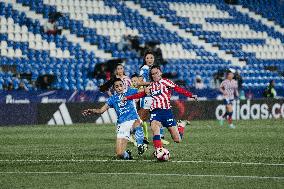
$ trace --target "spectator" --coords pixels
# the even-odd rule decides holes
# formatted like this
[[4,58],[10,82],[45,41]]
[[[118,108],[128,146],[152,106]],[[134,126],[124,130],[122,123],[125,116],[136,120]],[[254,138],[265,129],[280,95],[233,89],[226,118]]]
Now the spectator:
[[206,88],[205,84],[204,84],[200,75],[197,75],[195,81],[195,88],[198,89],[202,89]]
[[37,90],[37,87],[36,82],[37,81],[33,80],[32,79],[31,84],[30,90]]
[[21,80],[19,84],[19,86],[17,90],[22,91],[28,91],[29,90],[27,86],[25,84],[23,80]]
[[56,35],[57,32],[56,29],[54,21],[48,20],[49,21],[45,23],[44,28],[44,32],[50,35]]
[[268,86],[265,90],[264,93],[264,97],[271,98],[275,98],[277,95],[277,93],[275,89],[275,81],[273,80],[271,80]]
[[62,31],[62,28],[58,26],[58,20],[61,16],[62,17],[61,13],[51,13],[49,16],[48,22],[45,23],[44,28],[44,32],[50,35],[55,35],[59,34],[60,35]]
[[125,51],[130,50],[130,46],[131,46],[130,42],[130,38],[132,37],[124,35],[121,39],[119,43],[118,44],[118,50],[123,51]]
[[111,79],[110,78],[111,73],[108,70],[107,66],[103,63],[101,64],[97,64],[95,68],[94,75],[94,76],[97,80],[101,80],[102,79],[104,81]]
[[131,48],[135,50],[136,52],[140,52],[141,50],[139,39],[139,37],[138,36],[134,36],[130,38]]
[[219,86],[220,86],[221,83],[224,79],[224,72],[225,74],[226,70],[222,69],[220,70],[219,70],[215,73],[213,75],[215,88]]
[[234,79],[236,80],[238,84],[238,87],[241,91],[242,88],[243,80],[240,74],[240,72],[238,69],[235,73]]
[[39,89],[44,90],[49,90],[51,89],[51,85],[54,79],[52,75],[42,75],[44,76],[40,76],[37,81],[38,87]]
[[7,91],[8,90],[14,90],[14,86],[12,82],[11,81],[8,85]]

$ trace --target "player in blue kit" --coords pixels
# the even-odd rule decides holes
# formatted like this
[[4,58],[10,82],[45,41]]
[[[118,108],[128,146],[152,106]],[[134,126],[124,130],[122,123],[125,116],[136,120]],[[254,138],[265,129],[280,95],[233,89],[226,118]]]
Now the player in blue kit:
[[82,114],[85,116],[95,113],[101,114],[110,108],[114,108],[118,117],[116,127],[117,125],[116,154],[118,158],[125,159],[133,159],[130,151],[126,149],[128,141],[130,137],[130,132],[134,132],[137,144],[138,150],[138,155],[142,155],[144,153],[145,149],[143,144],[144,136],[143,130],[141,126],[141,121],[136,110],[136,106],[134,101],[128,101],[122,102],[122,99],[126,96],[132,95],[138,92],[138,89],[129,88],[126,90],[122,80],[118,78],[116,78],[113,83],[113,87],[116,93],[108,99],[105,105],[99,109],[88,109],[84,110]]

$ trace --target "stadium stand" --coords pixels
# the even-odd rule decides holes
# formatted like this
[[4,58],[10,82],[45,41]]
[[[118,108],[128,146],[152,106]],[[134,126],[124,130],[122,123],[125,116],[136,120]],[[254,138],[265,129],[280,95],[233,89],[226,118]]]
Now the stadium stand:
[[[187,86],[192,86],[197,74],[202,77],[206,86],[214,87],[212,83],[214,74],[221,70],[232,68],[240,71],[243,81],[243,88],[264,88],[272,79],[276,81],[276,87],[284,87],[284,45],[283,10],[277,0],[261,1],[254,0],[248,1],[240,0],[238,5],[230,5],[221,0],[176,0],[164,1],[140,0],[126,1],[104,0],[88,0],[84,1],[74,0],[0,0],[0,33],[1,49],[0,62],[1,66],[16,66],[17,73],[31,74],[31,81],[24,80],[30,90],[34,89],[31,83],[36,81],[38,77],[47,74],[56,76],[53,88],[71,90],[85,90],[87,85],[91,81],[96,85],[102,82],[88,76],[92,72],[97,64],[116,58],[126,59],[126,70],[130,75],[137,71],[143,62],[138,51],[118,48],[118,44],[124,36],[138,36],[139,42],[142,46],[148,42],[157,41],[167,63],[163,66],[164,72],[178,72],[178,79],[185,80]],[[48,21],[50,14],[57,12],[64,15],[57,20],[58,26],[62,28],[62,33],[57,35],[51,35],[44,32],[44,28]],[[0,76],[0,89],[12,82],[15,89],[19,86],[19,79],[10,71],[1,71]],[[267,2],[272,7],[272,11],[266,9]]]

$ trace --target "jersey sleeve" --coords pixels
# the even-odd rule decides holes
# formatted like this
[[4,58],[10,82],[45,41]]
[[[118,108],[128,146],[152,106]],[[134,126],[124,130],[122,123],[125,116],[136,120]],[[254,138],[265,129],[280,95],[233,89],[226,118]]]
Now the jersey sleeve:
[[171,88],[175,88],[177,85],[175,83],[168,79],[163,79],[162,82],[165,86]]
[[190,98],[194,95],[189,91],[176,85],[173,89],[177,92],[187,97],[191,97]]
[[144,92],[142,92],[128,96],[126,96],[126,99],[129,100],[138,99],[146,96],[148,95]]
[[139,92],[139,90],[135,88],[129,88],[127,92],[127,96],[135,94]]
[[113,108],[114,101],[111,95],[110,99],[109,97],[106,103],[110,108]]
[[174,89],[175,91],[187,97],[192,97],[193,94],[185,89],[180,87],[170,80],[168,79],[163,79],[162,82],[167,87]]
[[132,86],[132,83],[130,78],[129,77],[125,77],[124,80],[125,83],[124,84],[129,87]]

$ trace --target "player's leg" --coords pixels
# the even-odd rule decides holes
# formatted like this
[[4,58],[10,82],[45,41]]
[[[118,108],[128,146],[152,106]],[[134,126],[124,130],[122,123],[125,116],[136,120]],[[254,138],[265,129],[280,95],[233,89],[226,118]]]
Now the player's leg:
[[170,133],[173,140],[177,143],[181,142],[181,139],[184,133],[184,128],[179,128],[177,127],[177,123],[171,110],[170,109],[168,110],[164,110],[163,113],[162,117],[163,121],[162,122],[163,126],[167,128]]
[[158,120],[154,120],[152,121],[151,122],[151,128],[153,135],[153,144],[155,148],[161,148],[163,146],[161,141],[160,130],[160,129],[162,126],[161,122],[157,121]]
[[116,149],[116,153],[117,157],[121,158],[122,159],[133,159],[132,155],[131,154],[130,150],[126,150],[127,144],[130,137],[130,131],[132,127],[132,125],[134,121],[127,121],[117,125],[117,134]]
[[127,145],[128,141],[127,139],[123,138],[117,138],[116,143],[116,154],[118,158],[123,159],[133,159],[130,151],[128,150],[126,150]]
[[144,136],[144,143],[145,143],[149,144],[148,139],[149,141],[149,137],[148,126],[147,121],[143,121],[142,124],[142,126],[145,138]]
[[173,127],[169,127],[167,128],[170,133],[172,138],[174,141],[174,142],[179,143],[181,142],[181,137],[179,136],[181,136],[179,132],[177,127],[175,126],[171,126]]
[[148,140],[148,126],[146,121],[149,119],[149,110],[147,109],[141,108],[138,110],[138,114],[143,123],[142,124],[144,134],[145,138],[145,140],[149,141]]
[[[140,102],[141,102],[140,105],[142,110],[143,112],[140,112],[141,113],[143,113],[140,118],[141,118],[143,122],[144,120],[144,131],[146,138],[145,138],[148,143],[148,137],[147,124],[146,122],[149,118],[149,112],[152,102],[153,98],[148,96],[143,98],[142,98]],[[162,126],[160,129],[160,134],[162,139],[161,139],[163,144],[167,145],[170,143],[164,139],[164,129]],[[140,117],[140,115],[139,112],[138,113]],[[145,110],[147,111],[143,111],[144,109]]]
[[228,99],[224,99],[224,104],[226,108],[226,112],[224,113],[222,117],[219,121],[220,126],[223,126],[224,124],[224,120],[226,120],[228,115],[228,110],[227,105],[229,104],[229,100]]
[[177,125],[177,126],[181,139],[183,138],[184,130],[185,132],[185,127],[190,125],[190,121],[186,120],[178,120]]
[[133,129],[136,141],[138,150],[138,155],[142,155],[145,151],[147,149],[147,145],[144,145],[144,135],[143,128],[141,126],[142,121],[139,119],[138,119],[133,122],[132,130]]
[[227,118],[229,125],[230,128],[235,128],[235,127],[232,122],[233,108],[232,103],[231,103],[229,104],[228,104],[226,108],[227,108],[228,116],[228,120]]

